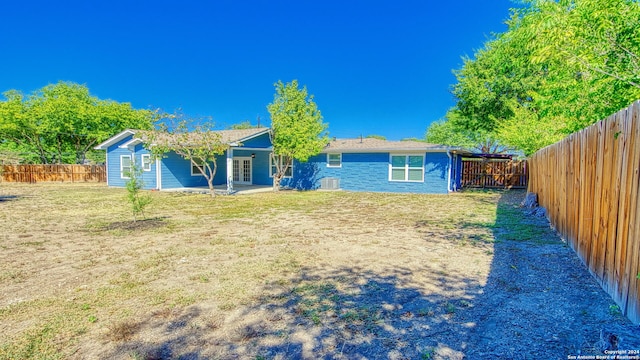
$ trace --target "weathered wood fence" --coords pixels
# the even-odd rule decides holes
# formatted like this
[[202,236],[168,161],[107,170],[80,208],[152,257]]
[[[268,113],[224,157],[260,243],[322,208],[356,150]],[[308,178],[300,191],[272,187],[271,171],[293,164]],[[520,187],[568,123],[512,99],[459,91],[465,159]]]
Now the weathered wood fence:
[[38,182],[106,182],[106,169],[104,165],[1,165],[0,173],[2,181],[11,182],[35,183]]
[[640,164],[640,100],[631,106],[555,144],[542,149],[531,156],[529,191],[538,194],[539,203],[547,209],[550,221],[576,252],[605,290],[610,294],[621,310],[626,315],[636,324],[640,323],[640,216],[639,186]]
[[527,188],[528,168],[526,161],[521,161],[486,159],[476,159],[472,160],[462,160],[462,180],[461,184],[463,188]]

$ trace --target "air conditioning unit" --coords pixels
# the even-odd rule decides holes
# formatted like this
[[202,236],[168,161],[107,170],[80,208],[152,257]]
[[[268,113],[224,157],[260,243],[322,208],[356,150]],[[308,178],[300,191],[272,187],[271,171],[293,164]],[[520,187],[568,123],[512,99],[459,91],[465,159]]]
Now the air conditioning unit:
[[321,184],[320,188],[323,190],[336,190],[340,189],[340,185],[339,180],[338,178],[334,178],[326,177],[321,179]]

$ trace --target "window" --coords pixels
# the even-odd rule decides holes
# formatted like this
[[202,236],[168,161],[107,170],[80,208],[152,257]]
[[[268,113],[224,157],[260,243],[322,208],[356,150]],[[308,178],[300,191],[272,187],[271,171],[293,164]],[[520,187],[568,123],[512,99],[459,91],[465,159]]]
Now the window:
[[142,154],[141,156],[142,170],[147,172],[150,171],[151,171],[151,166],[152,164],[150,154]]
[[337,167],[337,168],[341,167],[341,162],[342,154],[340,153],[328,153],[327,156],[327,167]]
[[132,166],[131,155],[121,155],[120,158],[120,170],[121,178],[124,179],[129,179],[131,176]]
[[[200,162],[200,160],[197,164],[193,159],[191,162],[191,176],[204,176],[198,167],[199,164],[201,168],[202,167],[204,166],[204,162]],[[202,169],[206,171],[204,168]]]
[[391,155],[390,163],[389,170],[390,168],[389,179],[391,181],[398,181],[421,182],[423,181],[424,169],[424,156],[420,155]]
[[[268,176],[273,177],[277,170],[276,164],[274,161],[274,156],[270,154],[270,172]],[[292,177],[292,165],[293,162],[291,160],[290,165],[288,165],[286,171],[285,169],[284,178],[288,178]],[[289,162],[290,159],[287,157],[283,157],[285,158],[285,162]],[[282,160],[282,157],[278,157],[278,159]]]

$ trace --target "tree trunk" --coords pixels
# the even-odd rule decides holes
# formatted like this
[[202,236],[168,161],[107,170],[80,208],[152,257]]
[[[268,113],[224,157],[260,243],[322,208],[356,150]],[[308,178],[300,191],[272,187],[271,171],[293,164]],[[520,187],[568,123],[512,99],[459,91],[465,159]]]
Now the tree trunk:
[[212,176],[208,178],[207,179],[207,180],[209,188],[210,196],[213,198],[215,198],[215,190],[213,184],[213,176]]
[[280,189],[280,184],[281,178],[279,174],[274,174],[273,179],[273,190],[274,192],[278,192]]

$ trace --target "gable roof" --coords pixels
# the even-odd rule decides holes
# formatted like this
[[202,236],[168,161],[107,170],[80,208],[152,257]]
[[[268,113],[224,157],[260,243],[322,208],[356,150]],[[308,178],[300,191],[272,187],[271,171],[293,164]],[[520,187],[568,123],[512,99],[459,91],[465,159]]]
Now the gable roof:
[[[213,131],[216,133],[220,134],[222,142],[230,145],[231,146],[237,146],[237,144],[267,133],[270,131],[270,128],[252,128],[250,129],[226,130]],[[105,150],[109,147],[121,141],[129,136],[134,136],[134,138],[125,144],[120,147],[125,147],[132,144],[136,144],[142,141],[142,140],[134,135],[145,132],[142,130],[126,129],[93,148],[99,150]]]
[[251,139],[269,132],[271,128],[253,128],[249,129],[225,130],[215,131],[220,134],[223,142],[231,144],[249,140]]
[[428,151],[439,152],[461,150],[460,148],[422,142],[416,141],[390,141],[373,138],[357,138],[355,139],[334,139],[324,148],[323,152],[325,153],[334,151],[337,152],[376,152],[399,151]]
[[94,147],[94,149],[99,150],[107,150],[108,147],[115,144],[124,139],[130,136],[134,135],[137,130],[127,129],[126,129],[121,132],[106,140],[98,145]]

